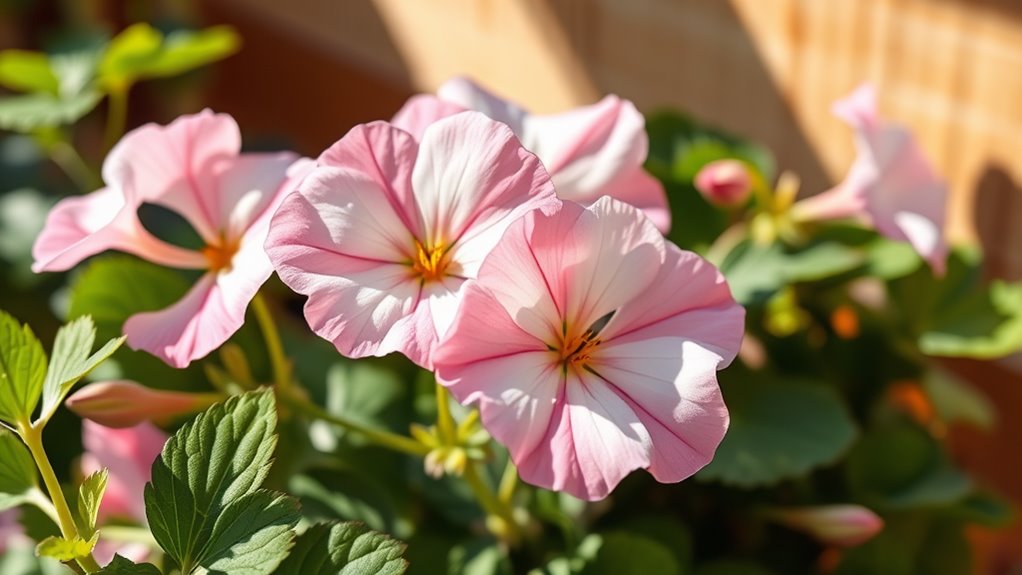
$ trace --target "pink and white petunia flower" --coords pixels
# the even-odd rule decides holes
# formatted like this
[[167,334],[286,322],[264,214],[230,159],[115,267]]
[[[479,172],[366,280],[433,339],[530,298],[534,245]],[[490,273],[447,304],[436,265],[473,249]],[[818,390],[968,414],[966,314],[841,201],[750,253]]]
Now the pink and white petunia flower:
[[422,367],[429,367],[432,350],[453,319],[465,280],[475,277],[480,264],[512,221],[531,210],[559,205],[549,178],[538,158],[523,148],[509,128],[476,112],[464,112],[430,124],[418,142],[408,133],[382,121],[356,127],[319,157],[318,163],[295,192],[284,201],[272,221],[265,248],[281,279],[296,292],[309,296],[304,311],[310,327],[348,357],[378,356],[400,351]]
[[876,93],[872,85],[863,85],[847,97],[835,103],[833,113],[855,129],[857,156],[845,180],[830,190],[800,201],[792,208],[793,217],[802,221],[854,218],[860,218],[891,239],[908,242],[930,265],[936,273],[943,274],[948,252],[943,230],[946,216],[946,185],[937,175],[909,131],[905,127],[882,120],[877,113]]
[[[133,427],[121,429],[108,428],[86,419],[83,423],[83,440],[85,451],[81,460],[81,472],[87,476],[104,468],[109,470],[107,487],[99,508],[98,522],[100,526],[112,520],[127,520],[140,525],[147,525],[144,502],[144,486],[151,478],[151,466],[161,452],[168,436],[151,424],[143,423]],[[145,561],[151,550],[147,545],[134,543],[124,544],[102,539],[101,528],[101,540],[95,549],[96,559],[104,564],[110,561],[115,552],[134,561]]]
[[[241,327],[248,304],[273,270],[263,250],[269,219],[284,197],[312,164],[291,153],[240,153],[241,135],[232,117],[207,111],[182,117],[165,126],[149,124],[127,133],[109,154],[102,168],[106,188],[84,196],[64,199],[55,206],[33,248],[34,272],[66,270],[88,257],[110,249],[124,251],[158,264],[184,269],[207,270],[182,300],[164,310],[135,314],[124,325],[128,346],[154,354],[172,366],[183,367],[215,350]],[[185,217],[207,245],[201,250],[189,250],[160,241],[143,227],[136,212],[145,203],[163,206]]]
[[735,302],[722,275],[708,262],[665,241],[650,221],[631,205],[604,197],[587,208],[567,201],[557,213],[532,212],[512,225],[482,265],[477,280],[467,283],[458,316],[433,356],[437,378],[461,403],[478,405],[485,428],[508,449],[524,481],[589,500],[603,499],[631,470],[644,468],[662,483],[686,479],[710,461],[727,428],[730,419],[716,380],[716,371],[731,363],[743,339],[744,309]]
[[630,101],[611,95],[594,104],[551,115],[531,114],[514,103],[501,99],[467,78],[454,78],[445,83],[435,96],[423,94],[412,97],[391,121],[419,138],[431,122],[465,110],[475,110],[508,125],[521,140],[523,145],[542,160],[552,179],[560,198],[589,205],[605,194],[627,202],[643,210],[664,234],[670,229],[671,216],[663,186],[642,168],[649,150],[644,118]]

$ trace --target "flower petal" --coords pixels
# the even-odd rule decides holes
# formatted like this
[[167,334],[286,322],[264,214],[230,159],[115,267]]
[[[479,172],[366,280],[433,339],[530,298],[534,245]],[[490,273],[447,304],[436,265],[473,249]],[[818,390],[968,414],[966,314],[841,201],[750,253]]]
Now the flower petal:
[[416,140],[421,140],[428,126],[440,119],[465,111],[465,108],[455,103],[449,102],[429,94],[419,94],[411,97],[393,117],[390,121],[392,125],[405,131],[414,136]]
[[182,299],[171,306],[159,311],[135,314],[126,321],[123,328],[130,348],[143,349],[177,368],[186,367],[191,361],[204,357],[227,341],[244,323],[246,310],[249,303],[274,270],[262,248],[264,236],[251,230],[242,240],[241,246],[232,259],[230,267],[220,271],[207,273]]
[[467,110],[474,110],[482,113],[489,117],[510,127],[515,134],[522,134],[525,121],[528,114],[523,108],[511,102],[502,99],[466,77],[455,77],[445,83],[439,88],[437,93],[440,99],[453,103]]
[[178,268],[203,268],[207,263],[200,253],[170,245],[155,238],[143,228],[135,213],[138,205],[129,205],[119,190],[109,187],[86,195],[62,199],[48,214],[45,226],[33,245],[33,271],[64,271],[91,256],[110,249],[116,249],[137,255],[152,262]]
[[412,135],[384,122],[373,122],[352,128],[344,137],[322,153],[317,160],[319,165],[348,169],[363,174],[383,192],[382,197],[391,205],[391,210],[403,223],[403,228],[409,230],[416,237],[421,237],[422,219],[416,209],[415,197],[412,190],[412,171],[420,148]]
[[179,117],[167,126],[148,124],[129,132],[111,151],[103,165],[103,177],[109,186],[122,191],[129,204],[137,206],[144,202],[156,203],[175,211],[188,220],[207,243],[214,243],[218,238],[218,223],[223,219],[217,201],[217,175],[240,150],[241,138],[237,123],[228,115],[205,110],[198,114]]
[[478,265],[514,219],[533,209],[556,205],[557,201],[552,184],[540,161],[523,147],[508,127],[475,112],[465,112],[436,122],[428,127],[423,137],[412,177],[416,198],[424,224],[423,235],[418,236],[430,245],[456,246],[450,257],[459,264],[465,277],[474,277]]
[[243,154],[226,163],[219,177],[216,198],[217,206],[216,210],[220,219],[216,222],[217,228],[229,238],[240,238],[263,214],[272,215],[272,210],[283,196],[292,191],[285,182],[289,181],[288,170],[297,161],[297,155],[291,152],[259,153]]
[[621,480],[632,471],[649,465],[651,438],[637,416],[628,405],[612,388],[595,376],[580,377],[570,369],[564,387],[563,397],[557,404],[545,437],[531,453],[516,461],[522,479],[530,483],[558,491],[564,491],[576,497],[587,500],[598,500],[606,497]]
[[[653,223],[662,234],[667,234],[671,228],[671,214],[663,184],[640,167],[635,169],[624,171],[622,175],[606,185],[601,191],[601,195],[606,195],[625,202],[641,210]],[[558,181],[555,177],[555,188]],[[566,198],[565,193],[560,196]]]

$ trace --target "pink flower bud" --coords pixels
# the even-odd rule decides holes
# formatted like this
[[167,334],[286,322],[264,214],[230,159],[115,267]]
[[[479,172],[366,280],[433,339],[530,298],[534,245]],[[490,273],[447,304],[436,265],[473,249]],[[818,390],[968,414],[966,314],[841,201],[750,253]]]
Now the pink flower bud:
[[154,390],[130,381],[108,381],[87,385],[66,399],[65,405],[79,416],[96,422],[107,427],[116,428],[132,427],[146,421],[165,422],[175,417],[199,411],[224,398],[220,393],[194,393]]
[[882,519],[869,509],[858,505],[840,504],[809,507],[777,508],[768,511],[768,517],[777,523],[808,534],[824,544],[841,547],[854,547],[866,542],[882,530],[884,524]]
[[724,206],[736,206],[746,202],[752,190],[752,178],[746,165],[739,160],[725,159],[711,162],[703,167],[695,177],[694,185],[707,201],[715,205]]

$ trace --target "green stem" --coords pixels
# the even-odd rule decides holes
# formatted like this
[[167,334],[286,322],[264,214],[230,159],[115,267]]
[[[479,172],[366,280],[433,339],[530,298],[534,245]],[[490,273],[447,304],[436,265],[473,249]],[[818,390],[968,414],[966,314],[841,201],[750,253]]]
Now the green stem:
[[49,154],[54,163],[63,171],[74,184],[84,192],[91,192],[101,187],[102,183],[99,177],[82,157],[73,145],[65,141],[59,141],[52,144],[49,148]]
[[124,133],[127,120],[128,96],[131,85],[119,85],[110,88],[108,95],[108,101],[107,118],[105,138],[105,148],[107,152],[114,146]]
[[455,445],[457,441],[457,435],[455,422],[452,414],[450,410],[449,393],[445,387],[437,383],[435,389],[437,408],[437,418],[438,428],[442,441],[448,445]]
[[430,452],[431,448],[410,438],[390,432],[369,427],[343,417],[328,412],[324,409],[306,399],[298,397],[293,394],[278,394],[278,398],[296,411],[315,419],[319,419],[330,423],[342,428],[359,434],[375,444],[408,454],[422,457]]
[[54,506],[50,499],[37,487],[30,490],[26,496],[27,502],[35,506],[51,519],[55,525],[60,525],[60,519]]
[[493,533],[513,546],[518,543],[521,534],[519,527],[513,516],[513,511],[511,505],[500,500],[482,478],[477,468],[478,462],[470,462],[465,469],[463,477],[473,492],[482,507],[489,516],[499,518],[503,526],[504,532]]
[[505,505],[511,505],[518,482],[518,473],[513,461],[509,457],[498,487],[498,499]]
[[[29,450],[40,472],[56,514],[61,532],[65,539],[72,540],[80,537],[70,509],[60,485],[43,447],[41,428],[37,428],[24,424],[19,426],[19,433]],[[78,559],[78,563],[88,573],[99,571],[100,567],[90,552],[85,556]]]
[[270,359],[275,383],[279,392],[284,395],[289,389],[292,382],[290,362],[285,354],[277,326],[261,294],[257,293],[252,302],[252,308],[264,339]]

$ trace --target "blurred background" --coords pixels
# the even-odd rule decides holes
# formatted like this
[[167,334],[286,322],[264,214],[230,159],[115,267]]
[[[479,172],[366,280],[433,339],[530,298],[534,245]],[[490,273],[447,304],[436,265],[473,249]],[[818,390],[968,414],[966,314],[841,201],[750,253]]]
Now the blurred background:
[[[268,0],[62,1],[1,0],[0,48],[41,49],[70,28],[115,31],[142,20],[162,29],[229,24],[244,39],[239,52],[220,63],[179,78],[143,83],[132,90],[128,127],[149,121],[163,122],[205,106],[231,114],[241,123],[248,147],[289,147],[313,157],[357,123],[389,118],[412,93],[434,90],[452,75],[467,75],[535,111],[551,112],[593,102],[608,92],[633,100],[642,111],[678,108],[702,121],[769,147],[775,154],[778,166],[801,175],[804,194],[820,192],[842,178],[855,153],[848,128],[830,115],[830,104],[866,80],[877,85],[883,115],[909,126],[950,186],[949,233],[953,241],[982,243],[989,277],[1022,280],[1022,86],[1022,3],[1010,0],[628,0]],[[997,362],[954,361],[947,364],[981,388],[1001,410],[996,432],[950,429],[954,460],[1017,503],[1022,502],[1019,446],[1022,441],[1022,360],[1011,358]],[[9,191],[34,186],[33,177],[58,185],[64,176],[53,167],[25,176],[11,167],[32,159],[33,151],[6,137],[0,148],[5,160],[1,197],[6,203],[0,248],[16,233]],[[1022,529],[972,533],[980,573],[1022,573]],[[75,137],[86,142],[102,138],[102,113],[86,119]],[[15,293],[3,286],[27,271],[24,266],[4,268],[0,296]]]

